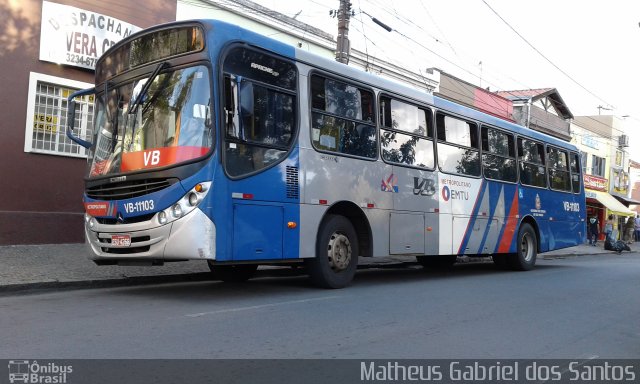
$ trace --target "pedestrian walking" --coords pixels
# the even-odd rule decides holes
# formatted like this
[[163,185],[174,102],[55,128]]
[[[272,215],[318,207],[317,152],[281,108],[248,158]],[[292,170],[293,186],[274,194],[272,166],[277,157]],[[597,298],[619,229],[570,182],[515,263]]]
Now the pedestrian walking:
[[624,226],[624,232],[623,241],[624,241],[628,244],[632,244],[633,242],[634,233],[635,229],[635,219],[633,216],[629,216]]
[[589,240],[589,244],[594,246],[596,245],[599,233],[599,222],[596,216],[595,215],[590,218],[589,219],[588,223]]
[[636,242],[640,241],[640,214],[638,214],[635,219],[634,231],[635,239]]
[[605,236],[605,240],[610,237],[611,237],[613,231],[614,225],[614,217],[611,213],[608,217],[607,221],[605,223],[604,230]]

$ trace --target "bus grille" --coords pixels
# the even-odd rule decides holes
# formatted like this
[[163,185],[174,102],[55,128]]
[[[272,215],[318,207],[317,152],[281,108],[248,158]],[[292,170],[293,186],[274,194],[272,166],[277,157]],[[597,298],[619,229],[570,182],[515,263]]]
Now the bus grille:
[[125,218],[118,220],[118,218],[101,218],[97,217],[96,219],[100,224],[113,225],[126,224],[130,224],[142,222],[146,221],[151,220],[156,213],[152,213],[148,214]]
[[286,166],[286,183],[287,181],[286,190],[287,198],[294,199],[299,199],[299,172],[297,167]]
[[134,198],[158,191],[168,187],[178,182],[178,178],[168,178],[166,179],[147,179],[126,181],[104,184],[99,186],[88,188],[86,192],[89,198],[99,200],[113,200]]

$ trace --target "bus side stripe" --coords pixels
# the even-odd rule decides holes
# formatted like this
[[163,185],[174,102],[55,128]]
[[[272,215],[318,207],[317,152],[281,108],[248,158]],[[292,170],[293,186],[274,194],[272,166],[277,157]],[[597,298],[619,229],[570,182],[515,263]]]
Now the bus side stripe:
[[471,216],[467,224],[464,237],[460,244],[458,251],[458,255],[464,254],[464,250],[467,246],[469,242],[470,238],[473,234],[473,230],[478,213],[486,191],[486,184],[484,180],[482,180],[476,200],[474,204],[473,208],[471,212]]
[[480,250],[484,250],[486,246],[486,248],[493,252],[497,245],[500,233],[500,227],[492,225],[496,217],[504,217],[505,211],[505,205],[504,198],[505,190],[504,186],[500,186],[499,196],[496,202],[495,206],[490,209],[490,215],[488,223],[488,226],[481,243]]
[[518,208],[518,188],[516,188],[514,194],[511,206],[502,236],[498,249],[498,253],[508,253],[514,236],[518,221],[517,215],[519,211]]

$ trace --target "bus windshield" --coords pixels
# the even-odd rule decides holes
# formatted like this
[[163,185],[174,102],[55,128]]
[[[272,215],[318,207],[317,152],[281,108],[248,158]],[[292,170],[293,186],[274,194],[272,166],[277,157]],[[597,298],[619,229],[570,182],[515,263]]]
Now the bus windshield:
[[169,166],[203,156],[208,153],[212,142],[212,123],[210,113],[210,90],[209,69],[203,65],[162,72],[115,87],[99,94],[96,99],[96,120],[94,146],[89,156],[89,166],[88,173],[90,178]]

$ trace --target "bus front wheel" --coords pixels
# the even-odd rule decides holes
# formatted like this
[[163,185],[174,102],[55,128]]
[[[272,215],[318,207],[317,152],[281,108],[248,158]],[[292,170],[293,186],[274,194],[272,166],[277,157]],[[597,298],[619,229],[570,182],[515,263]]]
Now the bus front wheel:
[[527,223],[523,223],[520,228],[518,235],[517,249],[517,253],[509,255],[508,259],[510,267],[514,270],[526,271],[534,268],[536,262],[537,252],[537,238],[536,233],[532,226]]
[[257,264],[249,264],[227,265],[216,265],[209,261],[208,264],[214,278],[227,282],[234,283],[247,281],[254,276],[258,266]]
[[313,283],[324,288],[342,288],[348,285],[352,280],[356,272],[358,260],[358,245],[356,233],[351,223],[347,218],[337,215],[328,215],[321,224],[317,240],[316,249],[316,257],[305,260],[306,266],[310,277]]

